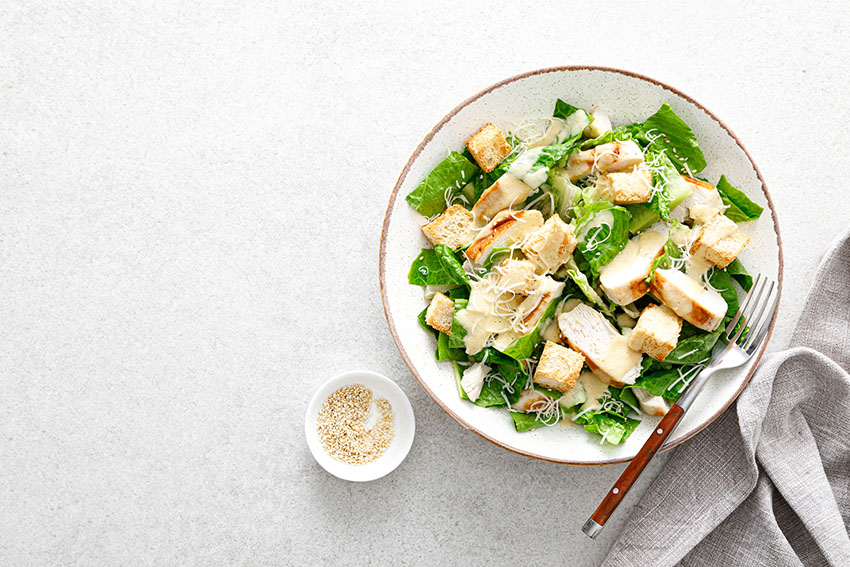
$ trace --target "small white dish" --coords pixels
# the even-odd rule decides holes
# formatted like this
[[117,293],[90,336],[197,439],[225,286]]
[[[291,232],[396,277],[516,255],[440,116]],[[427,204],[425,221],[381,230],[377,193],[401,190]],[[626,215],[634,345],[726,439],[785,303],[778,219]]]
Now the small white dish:
[[[314,458],[327,471],[340,479],[357,482],[364,482],[378,479],[388,474],[398,467],[407,455],[412,445],[415,432],[415,420],[411,405],[406,395],[397,384],[385,376],[369,371],[352,371],[337,376],[323,384],[316,392],[308,405],[305,421],[305,429],[307,444]],[[322,405],[333,392],[345,385],[361,384],[373,391],[373,398],[384,398],[390,402],[394,415],[394,438],[384,454],[372,462],[361,465],[351,465],[331,457],[322,446],[317,433],[317,421],[318,413]]]

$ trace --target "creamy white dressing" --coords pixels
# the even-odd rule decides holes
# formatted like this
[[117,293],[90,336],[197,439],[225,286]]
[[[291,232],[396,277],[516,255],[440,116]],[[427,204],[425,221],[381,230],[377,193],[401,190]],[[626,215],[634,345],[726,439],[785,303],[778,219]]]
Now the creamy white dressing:
[[607,391],[608,385],[602,382],[597,376],[592,373],[584,370],[580,375],[579,380],[586,392],[586,402],[580,407],[580,412],[584,412],[601,409],[602,405],[598,400]]
[[593,120],[584,130],[584,134],[589,137],[594,138],[598,137],[612,129],[612,124],[610,118],[605,114],[596,109],[591,114]]
[[557,143],[561,143],[565,140],[573,136],[580,134],[591,122],[588,114],[583,110],[578,110],[564,119],[563,124],[557,136]]
[[611,336],[601,358],[594,361],[601,371],[618,382],[631,383],[639,376],[642,358],[642,354],[631,349],[628,345],[628,336],[618,334]]
[[547,168],[541,168],[544,173],[543,180],[535,185],[534,182],[538,181],[540,176],[538,172],[531,172],[531,170],[536,163],[544,147],[538,147],[523,151],[510,166],[507,173],[512,175],[528,184],[532,188],[536,188],[544,182],[548,173]]

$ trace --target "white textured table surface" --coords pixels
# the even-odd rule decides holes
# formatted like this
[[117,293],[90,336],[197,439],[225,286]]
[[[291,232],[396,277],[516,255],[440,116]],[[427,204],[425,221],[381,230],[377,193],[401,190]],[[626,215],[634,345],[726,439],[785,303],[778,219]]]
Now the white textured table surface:
[[[410,8],[351,2],[339,7],[287,2],[141,7],[125,3],[4,3],[0,9],[0,471],[0,564],[500,564],[557,561],[586,566],[599,563],[638,496],[666,459],[660,457],[597,542],[583,537],[578,528],[623,468],[567,468],[521,458],[490,445],[456,424],[427,398],[405,367],[386,328],[377,282],[378,239],[388,195],[406,159],[430,127],[462,99],[502,78],[535,68],[580,63],[623,67],[669,82],[707,105],[736,131],[758,162],[776,201],[785,249],[785,290],[772,350],[785,347],[822,249],[850,220],[844,177],[848,110],[847,9],[812,1],[781,9],[770,3],[638,3],[632,8],[607,5],[597,19],[589,6],[429,3]],[[307,452],[302,427],[307,400],[319,383],[343,369],[369,368],[394,378],[411,398],[419,426],[412,451],[397,472],[365,485],[341,482],[322,471]]]

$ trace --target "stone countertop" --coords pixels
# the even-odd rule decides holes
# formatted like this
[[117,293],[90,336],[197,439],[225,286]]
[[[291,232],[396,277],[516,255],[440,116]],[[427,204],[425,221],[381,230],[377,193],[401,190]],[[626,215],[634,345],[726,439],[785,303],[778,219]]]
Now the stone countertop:
[[[499,449],[465,430],[428,399],[401,360],[385,324],[378,288],[378,241],[387,199],[404,163],[427,131],[458,102],[500,79],[532,69],[567,64],[609,65],[653,76],[697,98],[733,128],[758,162],[776,203],[785,251],[785,289],[771,351],[786,347],[822,250],[850,221],[842,173],[848,115],[848,7],[819,1],[782,6],[766,2],[642,3],[597,11],[590,6],[443,2],[385,6],[369,3],[262,2],[140,6],[124,1],[85,6],[70,2],[6,4],[0,10],[0,373],[3,386],[0,402],[0,564],[186,564],[483,565],[552,562],[598,564],[642,491],[667,459],[660,455],[598,540],[590,541],[578,530],[623,467],[573,468],[529,460]],[[307,402],[318,384],[345,369],[367,368],[394,378],[411,399],[419,428],[409,457],[394,474],[366,485],[343,482],[325,473],[307,452],[302,423]]]

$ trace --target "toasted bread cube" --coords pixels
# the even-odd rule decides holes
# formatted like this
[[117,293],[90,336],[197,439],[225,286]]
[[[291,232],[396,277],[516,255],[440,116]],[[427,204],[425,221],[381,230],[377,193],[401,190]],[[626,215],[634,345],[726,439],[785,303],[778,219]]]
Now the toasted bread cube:
[[646,203],[650,201],[652,193],[652,174],[647,169],[636,168],[630,172],[616,172],[603,175],[597,180],[596,185],[599,190],[601,198],[612,202],[618,205]]
[[719,268],[724,268],[732,262],[749,242],[750,238],[741,232],[734,221],[721,214],[716,214],[702,226],[699,233],[690,250],[691,254],[701,253],[707,261]]
[[451,335],[451,331],[454,318],[454,302],[441,292],[437,292],[431,302],[426,312],[426,323],[433,328],[447,335]]
[[500,129],[491,123],[488,123],[466,141],[466,146],[479,166],[485,171],[489,172],[496,168],[496,166],[510,154],[511,149]]
[[573,349],[561,346],[547,340],[540,358],[532,381],[540,386],[565,393],[569,392],[575,386],[584,364],[584,356]]
[[533,262],[541,268],[543,273],[549,273],[554,272],[568,260],[576,247],[577,242],[573,227],[567,224],[556,214],[549,218],[543,226],[530,235],[522,249],[523,253]]
[[491,220],[497,213],[508,208],[523,203],[531,191],[531,187],[510,173],[505,173],[483,192],[472,208],[472,213],[475,219]]
[[666,306],[651,304],[645,308],[629,338],[629,347],[634,350],[645,354],[662,363],[676,346],[682,325],[682,319]]
[[462,248],[471,242],[477,233],[474,227],[474,218],[472,212],[460,205],[453,205],[446,210],[433,220],[421,227],[423,233],[433,245],[443,244],[455,250]]

